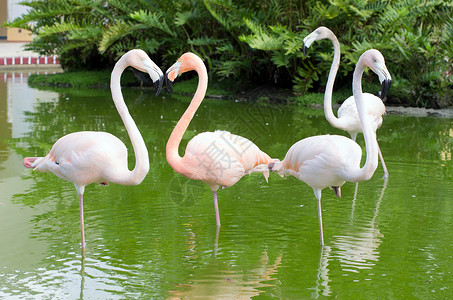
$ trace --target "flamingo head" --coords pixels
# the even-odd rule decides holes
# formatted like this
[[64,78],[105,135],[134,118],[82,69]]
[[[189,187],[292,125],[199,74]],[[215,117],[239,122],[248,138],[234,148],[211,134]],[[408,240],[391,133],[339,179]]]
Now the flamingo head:
[[172,89],[171,87],[173,82],[179,74],[181,74],[193,70],[197,71],[200,67],[204,67],[204,64],[200,57],[193,53],[187,52],[182,55],[166,72],[165,78],[167,89],[170,93]]
[[129,66],[131,66],[139,71],[148,73],[154,85],[156,92],[155,94],[158,95],[160,92],[164,81],[163,74],[162,70],[155,64],[143,50],[137,49],[128,51],[124,56],[127,60]]
[[303,53],[305,57],[308,49],[314,41],[323,39],[327,38],[332,35],[334,35],[332,31],[326,27],[323,26],[319,27],[304,38],[303,43]]
[[386,66],[384,57],[379,51],[374,49],[370,49],[363,53],[360,59],[362,59],[365,65],[369,67],[372,71],[378,75],[381,84],[380,99],[384,99],[387,95],[391,86],[391,76]]

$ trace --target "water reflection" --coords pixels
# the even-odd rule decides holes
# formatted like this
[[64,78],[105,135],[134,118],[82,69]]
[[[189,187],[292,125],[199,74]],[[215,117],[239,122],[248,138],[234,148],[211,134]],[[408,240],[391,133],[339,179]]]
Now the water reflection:
[[267,248],[262,251],[261,256],[256,263],[253,264],[254,266],[245,271],[241,270],[236,267],[237,261],[226,261],[215,258],[219,246],[222,250],[222,244],[218,245],[219,231],[219,227],[217,227],[215,238],[212,259],[203,269],[195,271],[190,277],[189,281],[185,283],[178,283],[168,292],[167,299],[197,298],[208,299],[249,299],[264,293],[263,288],[274,287],[275,275],[282,261],[282,256],[281,252],[274,260],[270,261]]
[[329,260],[332,249],[330,246],[325,245],[321,248],[319,258],[319,262],[317,274],[316,284],[314,293],[312,294],[312,298],[319,298],[319,296],[330,296],[332,292],[329,284],[330,280],[328,275],[329,269],[328,270]]
[[[36,107],[43,103],[54,103],[58,98],[58,94],[51,92],[42,92],[28,87],[27,83],[28,73],[2,73],[0,77],[0,192],[0,218],[1,222],[0,233],[3,245],[10,245],[6,247],[0,247],[0,256],[5,267],[19,266],[26,267],[32,260],[27,254],[32,247],[38,256],[45,247],[43,243],[37,240],[33,240],[25,246],[24,241],[28,239],[28,234],[34,226],[29,221],[34,215],[33,207],[23,207],[11,205],[11,200],[17,195],[32,187],[34,182],[32,179],[23,177],[24,172],[22,164],[22,154],[9,148],[8,140],[22,138],[32,130],[33,126],[26,118],[27,113],[34,112]],[[12,228],[19,228],[22,230],[12,230]]]
[[16,160],[9,162],[7,160],[10,154],[5,143],[6,139],[17,138],[23,137],[33,130],[33,124],[28,121],[25,115],[35,112],[37,107],[45,103],[54,103],[58,101],[58,93],[45,91],[44,92],[34,89],[28,87],[27,80],[29,73],[5,73],[0,75],[0,150],[3,155],[0,156],[0,165],[7,165],[9,172],[0,174],[0,178],[11,173],[15,174],[20,173],[22,169]]
[[82,248],[81,251],[81,264],[80,275],[81,279],[80,288],[80,299],[84,299],[84,295],[85,277],[85,248]]
[[[452,159],[452,153],[453,149],[452,142],[448,143],[447,141],[444,148],[440,150],[439,155],[440,153],[440,159],[443,161],[451,161]],[[453,128],[448,129],[450,130],[438,132],[440,137],[444,136],[444,139],[448,140],[453,141]]]
[[194,223],[189,223],[185,225],[186,235],[186,253],[183,259],[189,262],[200,261],[200,257],[204,257],[204,264],[191,265],[192,270],[188,280],[174,284],[168,291],[166,298],[169,299],[195,298],[210,299],[247,299],[265,293],[264,288],[276,286],[272,282],[276,280],[274,276],[282,260],[282,252],[271,261],[269,257],[267,247],[264,247],[256,261],[251,262],[252,266],[246,270],[242,270],[236,251],[239,249],[231,249],[231,245],[230,241],[223,243],[218,241],[222,230],[227,234],[231,234],[228,228],[216,227],[215,234],[213,237],[211,254],[209,259],[205,258],[208,252],[198,248],[201,242],[198,230]]
[[[379,247],[382,242],[382,238],[383,236],[380,231],[376,226],[375,222],[388,184],[388,179],[384,179],[382,188],[379,196],[376,202],[372,219],[368,224],[358,225],[354,225],[354,211],[358,187],[358,183],[356,184],[351,214],[350,226],[346,231],[344,235],[335,236],[333,243],[334,247],[338,249],[336,252],[336,257],[340,262],[345,271],[356,272],[361,269],[371,269],[379,259]],[[361,199],[364,201],[367,199]]]
[[[354,192],[349,223],[345,230],[343,235],[335,235],[333,238],[332,246],[327,245],[321,248],[319,258],[319,264],[317,272],[317,279],[312,298],[317,298],[320,296],[332,296],[332,290],[329,284],[332,280],[329,277],[329,261],[332,265],[333,261],[338,261],[343,270],[348,273],[350,272],[357,273],[361,270],[366,269],[372,269],[379,259],[379,247],[382,242],[383,235],[381,234],[380,230],[376,228],[376,221],[388,182],[388,177],[382,181],[384,182],[374,208],[374,213],[371,220],[367,224],[361,225],[356,225],[354,215],[355,207],[357,199],[359,187],[358,183],[355,184]],[[364,220],[359,220],[361,224]],[[358,198],[365,201],[366,199]]]

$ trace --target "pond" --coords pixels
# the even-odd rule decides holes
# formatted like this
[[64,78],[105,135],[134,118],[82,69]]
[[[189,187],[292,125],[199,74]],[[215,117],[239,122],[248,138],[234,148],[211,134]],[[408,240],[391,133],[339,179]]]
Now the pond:
[[[124,97],[148,147],[151,167],[146,179],[138,186],[111,185],[107,187],[94,184],[87,186],[84,201],[87,249],[83,254],[80,247],[79,207],[74,186],[50,173],[35,172],[22,166],[23,156],[44,156],[59,137],[75,131],[96,130],[109,132],[120,138],[129,148],[130,169],[135,161],[128,136],[112,102],[109,90],[88,90],[68,89],[57,91],[38,90],[27,86],[26,77],[0,75],[0,298],[105,299],[141,298],[174,299],[199,297],[205,299],[298,299],[331,296],[345,299],[422,298],[450,298],[453,294],[453,164],[452,159],[453,119],[410,117],[387,115],[377,135],[391,177],[384,183],[381,165],[370,180],[359,184],[345,183],[340,200],[328,189],[323,190],[324,247],[320,249],[316,203],[312,188],[292,177],[283,179],[272,173],[268,184],[260,173],[244,177],[235,185],[218,192],[222,226],[217,231],[210,187],[201,182],[189,180],[175,172],[166,162],[164,145],[191,98],[165,92],[155,98],[151,89],[123,89]],[[225,129],[250,139],[271,156],[282,159],[291,145],[304,137],[321,134],[347,134],[329,126],[321,111],[292,106],[208,99],[203,102],[184,137],[180,150],[182,154],[189,139],[200,132]],[[363,136],[359,135],[358,141],[363,146]]]

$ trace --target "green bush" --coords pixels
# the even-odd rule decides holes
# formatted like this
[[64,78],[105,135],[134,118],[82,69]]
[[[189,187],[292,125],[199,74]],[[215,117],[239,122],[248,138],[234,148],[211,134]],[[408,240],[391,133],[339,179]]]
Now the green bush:
[[67,70],[99,69],[111,66],[122,54],[133,48],[141,48],[149,53],[154,61],[164,69],[169,66],[184,52],[191,51],[201,56],[206,63],[211,77],[240,79],[237,82],[248,82],[286,87],[291,87],[296,95],[323,91],[333,56],[333,48],[330,42],[316,43],[306,57],[301,53],[302,41],[307,34],[321,25],[329,27],[337,36],[341,44],[342,56],[336,87],[349,87],[354,66],[362,52],[370,48],[377,48],[384,54],[394,82],[390,96],[397,95],[393,100],[416,106],[435,107],[453,105],[453,5],[451,1],[433,0],[429,1],[409,0],[323,0],[319,1],[267,0],[260,1],[198,0],[29,0],[21,3],[31,8],[28,13],[5,25],[30,29],[36,35],[28,48],[43,54],[55,54],[59,56],[63,67]]

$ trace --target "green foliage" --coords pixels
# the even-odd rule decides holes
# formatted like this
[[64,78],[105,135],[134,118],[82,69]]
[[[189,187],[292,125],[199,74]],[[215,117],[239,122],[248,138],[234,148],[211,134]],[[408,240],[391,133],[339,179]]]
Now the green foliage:
[[345,0],[298,1],[290,0],[239,1],[225,0],[132,0],[127,2],[119,0],[29,0],[21,3],[30,8],[28,13],[5,25],[29,29],[36,35],[27,49],[48,55],[55,54],[59,56],[63,67],[68,70],[109,68],[123,54],[133,48],[140,48],[151,54],[154,61],[164,69],[169,66],[184,52],[191,51],[201,56],[207,65],[211,76],[233,79],[258,84],[272,84],[284,87],[292,87],[295,95],[323,91],[333,56],[333,49],[330,42],[324,41],[314,44],[305,58],[302,53],[302,40],[307,34],[321,25],[329,27],[337,36],[340,42],[342,54],[340,70],[335,87],[349,86],[355,62],[366,49],[375,48],[383,52],[394,81],[390,96],[397,95],[398,99],[413,105],[434,107],[452,105],[453,91],[453,5],[451,1],[437,0],[422,1],[414,0],[363,0],[359,1]]
[[324,98],[322,94],[318,93],[304,93],[306,94],[296,96],[291,99],[290,100],[295,103],[302,106],[308,106],[314,104],[322,104]]

